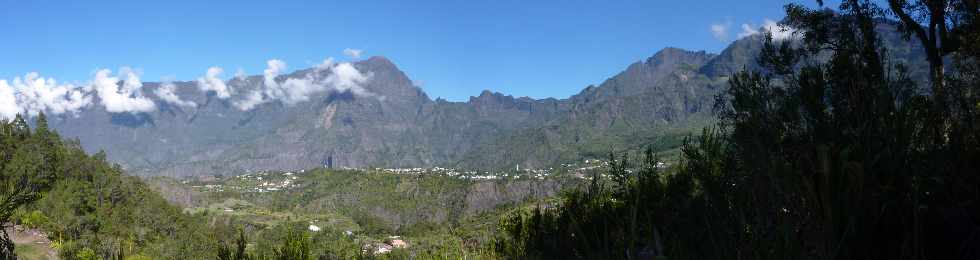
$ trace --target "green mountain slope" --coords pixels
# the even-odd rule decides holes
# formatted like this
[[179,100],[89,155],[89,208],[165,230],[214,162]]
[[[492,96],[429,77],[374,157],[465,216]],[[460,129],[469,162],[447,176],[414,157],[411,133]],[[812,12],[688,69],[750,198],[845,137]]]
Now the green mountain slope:
[[[181,208],[173,206],[136,177],[126,175],[117,165],[107,162],[105,154],[87,155],[76,141],[64,140],[55,132],[49,131],[42,114],[32,132],[20,117],[12,122],[0,121],[0,205],[0,223],[7,226],[8,222],[42,230],[62,259],[75,259],[90,256],[119,259],[128,256],[146,256],[169,259],[205,258],[209,256],[217,244],[210,240],[203,216],[184,215]],[[5,251],[0,248],[0,257]]]

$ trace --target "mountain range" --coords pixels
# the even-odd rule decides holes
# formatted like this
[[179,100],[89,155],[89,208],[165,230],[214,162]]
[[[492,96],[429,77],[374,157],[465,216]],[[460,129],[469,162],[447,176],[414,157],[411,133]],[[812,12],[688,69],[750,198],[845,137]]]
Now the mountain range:
[[[231,175],[263,170],[294,170],[318,167],[425,167],[436,166],[478,169],[520,168],[543,168],[587,158],[605,157],[611,150],[633,150],[657,144],[667,148],[678,145],[681,137],[712,122],[712,107],[716,96],[725,92],[729,75],[744,68],[756,69],[755,59],[762,46],[763,36],[753,35],[735,41],[719,54],[673,48],[667,48],[642,61],[631,64],[622,72],[607,79],[597,86],[587,86],[577,94],[564,99],[516,97],[487,90],[465,102],[455,102],[431,98],[391,61],[383,57],[373,57],[351,63],[355,69],[369,76],[358,88],[313,92],[298,102],[264,102],[246,110],[215,91],[201,92],[196,81],[143,83],[142,88],[158,107],[150,112],[111,112],[102,107],[92,107],[71,115],[51,116],[49,124],[66,137],[78,138],[83,147],[90,152],[104,150],[110,159],[137,175],[198,176],[218,174]],[[896,33],[893,25],[884,22],[879,29],[894,61],[920,61],[921,49]],[[240,91],[255,90],[269,84],[261,75],[239,77],[226,81],[229,87]],[[335,71],[310,68],[275,77],[276,84],[303,78],[329,78]],[[183,106],[166,102],[153,90],[173,84],[176,94],[197,105]]]

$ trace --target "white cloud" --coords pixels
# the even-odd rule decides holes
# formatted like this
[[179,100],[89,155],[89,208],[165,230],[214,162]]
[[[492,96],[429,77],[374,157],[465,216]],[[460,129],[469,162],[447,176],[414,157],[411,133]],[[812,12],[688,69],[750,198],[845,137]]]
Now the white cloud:
[[[281,85],[286,95],[280,99],[287,104],[294,104],[300,102],[307,101],[310,95],[318,92],[329,91],[344,92],[349,91],[355,95],[363,97],[370,97],[377,96],[360,86],[369,80],[370,76],[360,72],[350,63],[334,63],[333,58],[328,58],[315,67],[314,73],[308,74],[305,78],[299,79],[292,78],[287,80]],[[323,71],[329,73],[326,78],[321,78],[320,75]]]
[[364,50],[357,49],[347,48],[343,50],[343,53],[351,58],[355,59],[359,59],[360,58],[363,51]]
[[[10,80],[0,80],[0,118],[12,119],[15,115],[21,113],[32,116],[42,112],[53,114],[75,113],[94,103],[97,97],[102,106],[110,113],[134,113],[155,111],[156,107],[154,100],[144,95],[138,71],[123,66],[115,75],[108,69],[97,70],[92,81],[80,87],[70,84],[60,84],[52,78],[44,78],[33,72]],[[309,100],[314,94],[327,91],[348,92],[360,97],[373,97],[384,101],[384,97],[372,93],[364,88],[363,84],[370,80],[371,75],[360,71],[352,64],[347,62],[336,63],[333,58],[329,58],[314,67],[312,71],[304,76],[277,80],[287,69],[286,63],[277,59],[267,61],[267,67],[263,72],[263,80],[260,86],[238,96],[232,104],[240,110],[249,110],[264,103],[276,101],[291,105]],[[204,76],[197,79],[197,87],[204,92],[215,91],[217,97],[223,99],[231,98],[236,95],[234,89],[219,77],[224,71],[219,67],[210,67]],[[183,107],[197,107],[195,102],[183,99],[177,95],[177,86],[167,80],[153,90],[153,94],[163,102]],[[352,57],[360,55],[360,50],[347,49],[344,53],[349,53]],[[247,77],[240,68],[234,77],[242,79]]]
[[105,69],[97,71],[92,86],[99,96],[106,111],[114,113],[130,112],[131,113],[155,111],[156,107],[152,100],[142,95],[142,84],[137,74],[128,68],[121,68],[118,76],[125,77],[122,87],[118,85],[119,78],[111,76],[111,70]]
[[373,94],[369,92],[360,85],[367,82],[371,75],[366,75],[357,70],[351,63],[341,63],[331,68],[332,73],[325,79],[325,83],[333,87],[333,90],[340,92],[351,91],[353,94],[363,96],[373,96]]
[[[110,113],[130,113],[149,112],[157,110],[155,101],[144,94],[139,72],[124,66],[115,75],[108,69],[97,70],[92,81],[79,87],[71,84],[59,84],[54,79],[40,77],[38,73],[30,73],[22,78],[18,77],[11,80],[0,80],[0,118],[12,119],[15,115],[20,113],[33,116],[41,112],[53,114],[76,113],[97,101]],[[287,105],[292,105],[309,100],[314,94],[324,92],[349,92],[359,97],[372,97],[383,101],[384,97],[370,92],[362,86],[371,79],[371,74],[359,71],[352,63],[346,62],[338,63],[332,58],[327,58],[302,77],[278,79],[286,70],[288,64],[278,59],[267,60],[261,85],[247,92],[235,93],[234,88],[218,77],[224,72],[220,67],[209,67],[204,76],[197,79],[197,88],[204,92],[215,91],[217,97],[223,99],[236,98],[232,103],[239,110],[250,110],[261,104],[277,101]],[[198,104],[190,100],[186,100],[177,95],[177,86],[166,79],[160,86],[152,90],[159,101],[183,107],[196,107]],[[240,68],[234,77],[241,79],[248,77]],[[360,54],[360,50],[344,50],[355,56]]]
[[[275,59],[267,61],[267,67],[263,74],[263,85],[247,94],[241,99],[233,103],[239,110],[249,110],[263,103],[274,101],[278,101],[287,105],[291,105],[309,100],[310,96],[316,93],[327,91],[349,92],[362,97],[377,97],[365,89],[361,85],[369,80],[370,76],[360,72],[350,63],[335,63],[331,57],[316,66],[312,72],[300,78],[288,78],[281,82],[275,79],[286,69],[286,63]],[[328,75],[322,78],[323,73]]]
[[60,85],[53,79],[40,77],[37,72],[27,73],[23,81],[18,77],[13,80],[13,88],[19,105],[20,111],[32,116],[36,115],[41,112],[46,112],[52,114],[74,113],[91,103],[91,96],[84,94],[85,90],[70,84]]
[[189,100],[182,100],[176,93],[176,85],[171,82],[163,82],[158,88],[154,90],[154,94],[156,94],[159,98],[165,102],[179,106],[184,107],[195,107],[198,105],[194,102]]
[[218,75],[223,74],[223,69],[219,67],[209,67],[204,77],[198,78],[197,83],[199,89],[203,92],[214,91],[219,99],[226,99],[231,97],[232,91]]
[[242,68],[240,68],[236,71],[235,75],[235,79],[236,78],[240,80],[245,80],[247,76],[245,72]]
[[795,37],[795,30],[796,29],[780,25],[777,22],[770,19],[764,19],[762,27],[756,27],[755,25],[745,24],[741,24],[742,31],[738,35],[739,38],[750,36],[762,32],[770,32],[772,36],[775,41],[780,41],[790,39]]
[[742,31],[738,34],[738,38],[742,38],[753,35],[759,33],[759,30],[754,28],[754,26],[747,24],[743,24],[741,25]]
[[250,110],[256,106],[267,102],[275,98],[283,95],[283,91],[281,85],[276,81],[276,77],[280,75],[287,67],[286,63],[277,59],[267,60],[267,67],[263,72],[263,84],[259,89],[254,89],[241,100],[234,102],[234,105],[242,111]]
[[0,80],[0,118],[13,119],[16,114],[24,114],[32,116],[42,112],[53,114],[75,113],[92,103],[92,99],[87,89],[70,84],[60,84],[52,78],[44,78],[34,71],[22,77],[15,77],[12,81]]
[[314,67],[315,71],[318,73],[329,70],[330,69],[335,65],[334,60],[333,58],[327,58],[322,62]]
[[324,86],[313,81],[308,78],[296,79],[298,78],[289,78],[281,85],[282,91],[282,96],[276,97],[281,101],[287,105],[291,105],[309,100],[309,95],[314,93],[324,91]]
[[785,40],[793,38],[795,33],[795,29],[785,26],[780,25],[776,22],[772,20],[766,19],[764,22],[763,27],[765,30],[771,32],[774,40]]
[[283,87],[276,79],[287,67],[286,63],[278,59],[275,59],[267,61],[267,69],[264,70],[263,76],[264,88],[262,92],[264,97],[263,99],[263,103],[283,96],[285,91]]
[[714,38],[718,40],[723,42],[728,40],[728,31],[731,26],[731,22],[727,22],[723,23],[715,23],[711,25],[710,26],[710,30]]
[[267,68],[263,71],[264,81],[266,85],[276,85],[275,78],[285,70],[287,66],[285,62],[277,59],[274,59],[267,61]]
[[234,106],[240,110],[245,111],[253,109],[257,105],[264,103],[264,99],[261,93],[257,91],[250,91],[244,98],[233,103]]
[[8,120],[13,120],[15,117],[21,110],[17,103],[14,88],[10,86],[6,80],[0,80],[0,118]]

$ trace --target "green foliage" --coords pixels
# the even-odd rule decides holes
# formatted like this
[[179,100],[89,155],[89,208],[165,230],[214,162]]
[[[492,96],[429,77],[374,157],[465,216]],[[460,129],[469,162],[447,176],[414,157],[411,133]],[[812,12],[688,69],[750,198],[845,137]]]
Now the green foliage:
[[47,224],[48,220],[44,213],[38,210],[34,210],[29,213],[23,215],[20,220],[20,224],[28,228],[37,228],[43,226]]
[[[624,168],[616,159],[610,164],[611,190],[595,179],[588,190],[566,193],[561,204],[519,212],[502,223],[506,235],[497,242],[498,252],[512,258],[641,259],[659,256],[682,259],[976,259],[980,218],[980,179],[975,170],[980,168],[980,112],[976,108],[978,88],[978,40],[960,47],[958,73],[940,74],[946,92],[936,96],[924,95],[902,65],[889,62],[876,31],[882,13],[867,1],[845,1],[840,7],[841,15],[789,4],[787,23],[802,33],[802,42],[780,42],[767,35],[760,57],[760,71],[744,71],[730,77],[728,93],[718,97],[719,127],[706,129],[701,135],[688,139],[682,150],[682,163],[669,174],[642,174],[649,164]],[[977,26],[970,29],[960,35],[980,35]],[[975,6],[965,13],[978,13]],[[641,178],[633,174],[659,177]]]
[[76,254],[74,259],[81,260],[97,260],[101,258],[96,255],[96,254],[94,250],[91,249],[86,247],[81,250]]
[[[339,215],[352,219],[354,224],[345,228],[369,234],[389,234],[406,230],[421,230],[431,223],[453,222],[460,218],[465,210],[467,197],[472,184],[470,181],[443,176],[428,176],[402,175],[373,171],[362,171],[348,170],[340,171],[319,169],[306,172],[295,188],[273,193],[244,193],[228,192],[217,194],[215,199],[222,200],[227,198],[242,199],[254,204],[258,208],[287,212],[292,216],[305,215],[313,217],[320,216],[332,219]],[[233,184],[233,180],[225,184]]]
[[522,259],[578,258],[595,259],[619,259],[642,256],[653,256],[662,250],[658,226],[648,224],[656,220],[653,209],[658,205],[650,203],[666,196],[661,170],[657,166],[658,160],[651,148],[637,161],[630,160],[628,155],[612,156],[606,174],[613,177],[612,182],[603,184],[599,173],[594,174],[586,190],[573,190],[563,196],[563,200],[557,205],[541,206],[514,212],[512,217],[502,220],[500,229],[506,234],[495,243],[496,250],[505,256]]
[[126,260],[152,260],[153,258],[147,256],[141,255],[130,255],[132,256],[127,256],[123,259]]
[[[14,213],[20,208],[39,199],[42,193],[50,188],[50,183],[60,175],[56,167],[59,162],[54,149],[55,145],[60,145],[60,139],[57,135],[43,131],[32,134],[23,117],[19,115],[12,121],[0,120],[0,224],[5,225],[11,221]],[[4,229],[0,234],[0,258],[14,258],[14,246]],[[38,124],[41,129],[46,129],[46,122],[41,115]]]
[[[256,184],[252,180],[262,176],[262,182],[279,182],[282,174],[272,173],[243,177],[233,177],[210,184],[223,186],[224,191],[207,192],[220,206],[209,210],[216,213],[235,216],[236,222],[242,224],[250,241],[247,252],[252,256],[273,258],[276,251],[283,247],[290,233],[304,233],[309,235],[311,256],[321,259],[402,259],[410,257],[428,259],[490,258],[496,253],[483,244],[494,236],[496,222],[502,213],[514,206],[552,192],[557,186],[535,186],[552,180],[523,180],[473,181],[436,174],[395,174],[376,171],[345,170],[341,171],[320,169],[293,174],[295,187],[272,192],[240,192],[238,187],[251,187]],[[402,236],[410,244],[410,248],[394,248],[391,252],[374,255],[374,251],[392,235]],[[226,241],[224,248],[217,248],[216,255],[233,259],[235,241]],[[471,193],[475,190],[494,192],[480,196],[480,201],[472,202]],[[229,200],[248,205],[230,212],[223,211],[230,206]],[[308,225],[316,225],[322,229],[318,232],[307,231]]]
[[310,260],[314,258],[311,252],[311,243],[309,235],[303,232],[292,231],[287,233],[286,237],[282,242],[281,246],[273,250],[272,259],[281,260]]
[[239,230],[238,236],[234,243],[235,247],[234,249],[230,248],[226,243],[222,243],[218,249],[217,255],[217,259],[222,260],[247,260],[253,258],[246,253],[247,245],[247,241],[244,230]]
[[[63,258],[108,257],[118,258],[140,254],[164,258],[194,258],[210,252],[213,245],[207,236],[202,220],[182,214],[180,209],[170,204],[150,189],[138,178],[125,175],[119,167],[106,162],[104,152],[89,157],[76,140],[62,140],[58,134],[48,129],[45,115],[38,114],[34,132],[29,129],[23,117],[18,116],[12,121],[0,121],[0,223],[10,223],[13,219],[28,227],[42,229],[55,242]],[[13,258],[13,245],[4,233],[0,238],[0,258]],[[20,212],[17,218],[12,218],[15,212]]]
[[[314,238],[304,231],[291,225],[287,227],[275,229],[274,235],[285,234],[276,245],[262,244],[250,251],[247,250],[248,242],[244,230],[240,230],[238,238],[234,241],[235,248],[229,248],[228,245],[223,243],[218,249],[216,254],[218,259],[223,260],[244,260],[251,259],[274,260],[301,260],[318,258],[319,259],[349,259],[360,257],[360,251],[350,249],[360,249],[355,243],[336,243],[337,241],[326,241]],[[319,250],[313,251],[314,243],[320,246]],[[259,243],[270,243],[275,241],[264,240]]]

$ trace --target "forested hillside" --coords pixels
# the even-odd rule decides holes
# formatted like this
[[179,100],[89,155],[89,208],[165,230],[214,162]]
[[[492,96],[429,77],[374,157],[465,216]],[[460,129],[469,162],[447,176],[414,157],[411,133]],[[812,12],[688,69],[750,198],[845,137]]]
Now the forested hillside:
[[[664,170],[656,167],[657,155],[650,150],[641,161],[614,157],[606,175],[594,175],[590,186],[566,195],[556,207],[537,207],[515,214],[501,225],[507,235],[496,244],[499,253],[513,259],[818,259],[980,259],[980,154],[980,55],[980,8],[976,1],[887,1],[888,14],[872,1],[842,1],[836,12],[787,4],[785,25],[796,30],[796,40],[779,40],[768,34],[757,57],[760,65],[732,72],[726,92],[715,104],[720,122],[685,140],[679,167]],[[884,42],[897,32],[927,47],[918,60],[890,54],[896,51]],[[882,26],[889,14],[901,21],[898,27]],[[928,69],[909,69],[907,65],[926,63]],[[882,27],[897,30],[886,34],[879,32]]]
[[[556,195],[564,187],[579,182],[569,175],[546,178],[526,173],[499,180],[472,180],[424,171],[413,174],[397,174],[381,171],[338,170],[316,169],[300,173],[262,172],[204,182],[175,181],[167,178],[150,178],[151,187],[138,177],[127,175],[119,166],[107,162],[103,152],[88,156],[75,140],[65,140],[48,128],[45,114],[39,114],[32,130],[22,117],[0,122],[2,180],[0,218],[4,232],[0,240],[3,244],[2,259],[13,259],[17,256],[39,257],[37,250],[54,252],[62,259],[209,259],[228,256],[230,248],[238,248],[258,259],[294,259],[295,254],[281,258],[287,249],[309,256],[348,258],[372,258],[492,256],[491,242],[497,237],[496,223],[512,209]],[[13,244],[7,232],[20,232],[11,226],[31,230],[51,244]],[[393,236],[407,245],[389,253],[378,249],[392,243]]]
[[[456,258],[494,255],[491,245],[498,235],[497,223],[512,210],[547,201],[565,188],[579,185],[580,179],[568,174],[556,176],[538,177],[534,174],[510,172],[509,177],[492,180],[471,179],[424,169],[413,173],[397,173],[375,170],[338,170],[317,169],[300,172],[259,172],[207,181],[193,181],[183,184],[194,189],[200,198],[198,205],[187,208],[188,212],[212,216],[226,216],[243,231],[242,237],[219,237],[225,245],[235,248],[240,238],[247,241],[246,253],[257,258],[272,256],[292,239],[304,239],[308,245],[307,255],[329,259],[354,257],[400,259],[410,256],[423,259],[433,257]],[[396,247],[393,239],[399,240],[402,244]]]
[[44,114],[39,114],[33,131],[21,116],[11,121],[0,121],[0,207],[0,222],[5,228],[0,240],[0,259],[11,259],[15,248],[6,231],[9,226],[15,224],[43,230],[63,259],[137,259],[141,257],[173,259],[206,258],[217,244],[210,239],[208,228],[202,218],[183,214],[181,209],[168,203],[139,179],[125,174],[118,166],[107,162],[104,153],[87,155],[76,140],[64,140],[55,132],[49,129]]

